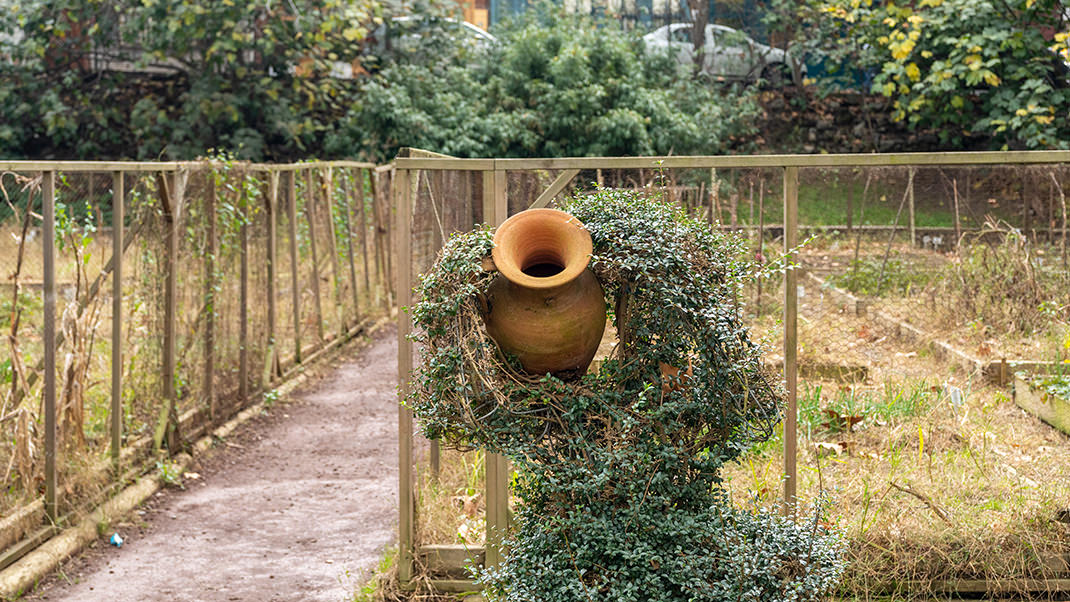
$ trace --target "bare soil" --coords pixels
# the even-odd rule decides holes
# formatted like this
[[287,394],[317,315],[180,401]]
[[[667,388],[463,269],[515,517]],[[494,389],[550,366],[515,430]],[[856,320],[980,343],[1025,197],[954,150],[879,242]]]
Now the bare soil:
[[[352,346],[323,374],[248,423],[197,462],[184,477],[184,489],[168,488],[158,493],[132,515],[112,524],[88,550],[65,564],[26,600],[143,600],[190,601],[345,600],[366,579],[387,546],[395,540],[397,516],[397,464],[396,330],[392,325],[377,332],[367,344]],[[106,543],[114,531],[126,540],[119,549]]]

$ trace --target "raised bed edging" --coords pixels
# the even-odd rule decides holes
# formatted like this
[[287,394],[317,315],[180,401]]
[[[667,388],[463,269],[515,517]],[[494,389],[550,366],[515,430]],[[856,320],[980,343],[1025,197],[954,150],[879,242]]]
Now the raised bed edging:
[[933,338],[917,327],[884,311],[874,308],[871,301],[858,297],[807,270],[806,277],[822,291],[829,293],[858,316],[867,316],[892,330],[897,338],[918,344],[928,346],[936,357],[960,367],[968,374],[978,374],[991,383],[1001,385],[1010,383],[1014,372],[1023,370],[1032,373],[1049,373],[1056,368],[1057,362],[1025,359],[1003,359],[987,361],[976,358],[944,341]]
[[1034,386],[1016,373],[1014,380],[1013,397],[1017,405],[1046,423],[1070,436],[1070,400],[1051,394]]

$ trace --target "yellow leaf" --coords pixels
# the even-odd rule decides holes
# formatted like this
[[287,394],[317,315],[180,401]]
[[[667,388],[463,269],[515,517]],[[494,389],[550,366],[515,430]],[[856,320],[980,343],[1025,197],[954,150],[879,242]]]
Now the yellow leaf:
[[345,40],[351,42],[358,40],[361,36],[361,32],[359,28],[355,27],[350,27],[345,29],[342,33]]
[[906,40],[899,44],[894,44],[890,46],[893,58],[900,60],[907,58],[915,47],[915,42],[912,40]]
[[1038,115],[1034,117],[1036,121],[1041,124],[1050,124],[1054,120],[1054,116],[1048,115]]
[[990,86],[996,87],[1000,85],[1001,81],[999,77],[994,73],[989,71],[984,75],[984,79]]
[[964,101],[962,97],[957,95],[951,98],[951,105],[956,108],[960,108],[964,106]]
[[1025,109],[1021,109],[1016,110],[1016,115],[1019,116],[1024,116],[1028,115],[1029,111]]
[[882,92],[884,96],[889,97],[895,92],[896,87],[894,83],[889,82],[883,85]]
[[921,54],[923,58],[927,59],[932,57],[933,55],[932,51],[924,50]]
[[905,70],[906,74],[911,80],[917,82],[920,78],[920,69],[915,63],[911,62],[907,66]]

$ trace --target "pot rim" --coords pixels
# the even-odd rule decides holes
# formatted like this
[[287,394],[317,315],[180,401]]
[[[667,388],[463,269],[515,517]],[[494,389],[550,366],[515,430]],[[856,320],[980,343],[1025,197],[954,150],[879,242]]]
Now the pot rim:
[[[556,209],[544,208],[523,210],[509,218],[498,227],[493,238],[494,244],[492,255],[496,268],[508,280],[520,286],[535,289],[547,289],[564,285],[578,277],[588,267],[593,249],[593,242],[589,233],[583,223],[570,214]],[[515,257],[506,254],[505,247],[524,233],[524,229],[535,224],[557,229],[562,237],[568,241],[567,256],[563,258],[562,270],[556,274],[546,277],[537,277],[525,273]]]

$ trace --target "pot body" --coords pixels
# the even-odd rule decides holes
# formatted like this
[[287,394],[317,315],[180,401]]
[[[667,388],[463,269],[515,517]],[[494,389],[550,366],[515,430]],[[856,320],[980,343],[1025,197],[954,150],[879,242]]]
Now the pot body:
[[606,309],[602,287],[592,272],[586,268],[577,278],[566,284],[550,289],[532,289],[521,286],[499,275],[488,291],[488,303],[491,311],[486,318],[488,332],[504,351],[516,355],[527,372],[533,374],[553,373],[564,376],[583,375],[596,353],[604,332],[606,321]]
[[514,215],[499,227],[494,238],[493,260],[500,274],[488,290],[485,320],[488,332],[505,352],[516,355],[527,372],[533,374],[552,373],[563,378],[583,374],[596,353],[605,328],[606,308],[602,287],[588,267],[592,250],[592,240],[584,225],[567,213],[551,209],[532,209]]

